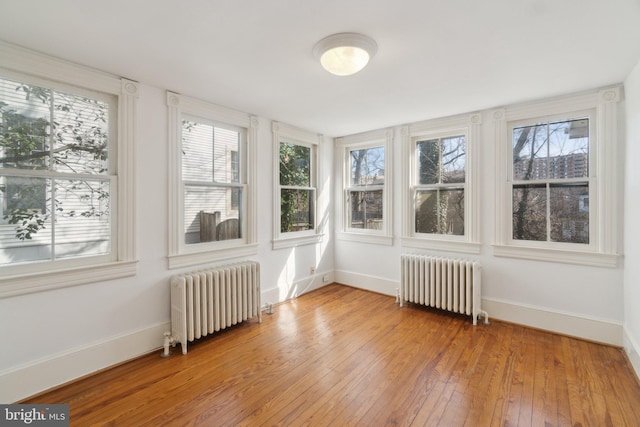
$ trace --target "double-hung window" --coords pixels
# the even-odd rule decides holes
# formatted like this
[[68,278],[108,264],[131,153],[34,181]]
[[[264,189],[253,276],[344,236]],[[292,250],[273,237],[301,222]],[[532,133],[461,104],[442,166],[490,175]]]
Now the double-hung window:
[[319,136],[281,123],[273,123],[274,152],[277,153],[274,178],[276,183],[274,197],[274,248],[294,246],[318,242],[321,236],[318,228],[317,219],[318,190],[317,186],[318,174],[318,156]]
[[512,198],[512,239],[524,241],[557,242],[573,243],[588,245],[590,241],[590,214],[589,203],[591,180],[589,171],[590,131],[590,119],[588,115],[572,118],[515,125],[510,127],[510,132],[513,150],[510,186]]
[[416,182],[414,187],[415,233],[464,236],[466,164],[466,135],[456,135],[446,137],[434,138],[415,138],[416,164],[417,173]]
[[616,266],[617,240],[618,179],[615,174],[617,159],[616,115],[619,87],[529,105],[518,105],[494,112],[498,145],[498,175],[495,255],[551,261],[603,266]]
[[171,251],[169,259],[172,268],[247,255],[255,254],[255,206],[254,175],[248,166],[254,159],[253,150],[257,120],[245,114],[236,112],[172,93],[168,93],[169,118],[171,130],[171,144],[172,193],[170,210],[177,221],[171,223]]
[[[0,295],[12,295],[127,276],[135,273],[135,244],[132,220],[135,216],[135,204],[126,204],[134,196],[130,169],[135,160],[132,147],[133,109],[138,86],[134,83],[94,72],[2,45],[8,69],[0,69]],[[22,64],[22,55],[33,55],[35,62],[43,61],[42,68],[31,69],[32,64]],[[78,86],[67,80],[73,74],[84,86]]]
[[427,248],[459,252],[478,253],[479,249],[478,236],[478,207],[476,189],[478,156],[476,146],[479,137],[480,115],[476,114],[469,116],[460,116],[428,121],[414,124],[402,130],[405,140],[406,153],[404,157],[406,189],[404,205],[406,209],[403,244],[410,247]]
[[341,205],[342,217],[338,222],[338,229],[337,238],[344,240],[360,241],[367,243],[392,244],[391,225],[391,176],[390,172],[391,160],[391,145],[393,137],[393,131],[388,129],[343,137],[336,139],[336,147],[341,152],[342,168],[343,198],[339,201]]

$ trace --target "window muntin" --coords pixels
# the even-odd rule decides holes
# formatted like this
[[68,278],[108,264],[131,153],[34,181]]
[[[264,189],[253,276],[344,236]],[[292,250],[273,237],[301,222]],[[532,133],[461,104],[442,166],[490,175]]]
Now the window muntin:
[[183,198],[184,240],[185,245],[243,238],[243,222],[242,199],[245,186],[242,171],[242,156],[245,150],[246,130],[238,127],[214,123],[205,119],[184,115],[182,122],[181,138]]
[[61,90],[56,87],[12,79],[0,78],[0,211],[0,266],[49,261],[100,255],[112,260],[115,234],[111,211],[117,185],[113,158],[115,154],[114,134],[116,102],[114,97],[104,94],[93,93],[77,88]]
[[416,183],[413,188],[414,212],[414,233],[419,234],[431,234],[461,236],[465,236],[465,193],[466,171],[466,135],[456,135],[437,138],[414,138],[414,145],[417,177],[415,179]]
[[512,164],[511,174],[512,228],[511,238],[516,241],[556,242],[588,245],[590,241],[589,197],[590,193],[589,160],[590,148],[589,127],[590,121],[588,116],[563,120],[544,121],[511,128]]
[[373,147],[347,149],[348,157],[348,178],[349,182],[347,188],[347,229],[368,230],[382,230],[384,222],[385,151],[383,146],[371,146]]
[[286,233],[310,230],[315,230],[316,193],[314,171],[313,165],[315,161],[314,149],[308,146],[296,144],[291,142],[281,141],[279,145],[279,176],[280,198],[280,233]]

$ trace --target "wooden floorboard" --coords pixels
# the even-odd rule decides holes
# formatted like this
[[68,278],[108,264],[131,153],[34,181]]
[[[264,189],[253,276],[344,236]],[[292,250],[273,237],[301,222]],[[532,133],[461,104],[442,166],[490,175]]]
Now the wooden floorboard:
[[161,358],[159,351],[29,399],[23,403],[70,403],[71,426],[111,425],[116,426],[387,426],[640,426],[640,385],[621,349],[496,321],[472,326],[470,318],[412,305],[400,308],[391,297],[339,285],[330,285],[275,307],[274,315],[263,315],[263,322],[250,321],[189,344],[188,355],[182,355],[178,346],[170,358]]

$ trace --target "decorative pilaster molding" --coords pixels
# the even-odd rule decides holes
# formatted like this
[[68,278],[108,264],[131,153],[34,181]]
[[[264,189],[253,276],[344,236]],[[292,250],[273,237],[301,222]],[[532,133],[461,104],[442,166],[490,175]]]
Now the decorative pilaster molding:
[[409,207],[411,203],[412,192],[411,187],[411,177],[415,172],[415,164],[413,154],[410,144],[410,133],[409,126],[403,126],[399,128],[399,142],[402,156],[401,161],[402,167],[401,180],[402,192],[402,211],[401,218],[402,228],[401,232],[403,237],[409,237],[412,235],[413,213]]
[[473,114],[472,113],[469,117],[469,121],[470,125],[480,125],[482,122],[482,118],[481,114],[477,113]]
[[167,91],[166,98],[167,105],[170,107],[178,108],[180,105],[180,97],[178,94]]
[[[168,216],[169,224],[177,224],[180,222],[182,206],[183,201],[181,196],[179,180],[175,178],[180,173],[180,164],[179,151],[176,145],[180,140],[180,96],[175,93],[167,91],[166,95],[166,99],[168,110],[168,138],[169,142],[168,147],[168,175],[169,179],[168,192]],[[168,238],[169,248],[169,256],[174,256],[179,254],[179,239],[175,232],[171,231],[171,225]]]
[[258,168],[257,164],[258,154],[258,140],[259,118],[255,116],[250,116],[249,121],[249,126],[247,130],[247,157],[246,161],[247,169],[247,198],[248,202],[246,208],[246,213],[248,224],[246,233],[248,245],[257,243],[257,208],[258,204],[257,189],[258,181],[257,174]]
[[469,116],[469,124],[466,151],[466,157],[467,179],[465,185],[466,189],[465,193],[466,230],[468,230],[467,242],[471,243],[480,243],[480,209],[479,202],[480,198],[479,191],[482,186],[479,181],[480,177],[480,149],[482,117],[480,113],[474,113]]
[[121,93],[119,97],[118,156],[118,216],[119,220],[118,227],[118,261],[129,261],[137,258],[137,231],[136,227],[137,221],[137,182],[136,178],[137,164],[136,127],[137,119],[137,100],[139,96],[139,86],[137,82],[121,78]]
[[507,217],[505,206],[508,206],[507,201],[507,194],[506,187],[508,183],[506,174],[507,168],[507,160],[506,156],[507,150],[506,146],[507,142],[506,115],[506,109],[496,109],[491,112],[494,127],[495,167],[495,208],[494,243],[504,245],[507,240],[504,224],[512,219]]
[[139,97],[139,86],[137,82],[123,78],[121,79],[122,87],[122,93],[123,93],[129,96],[133,96],[136,99],[140,98]]
[[618,142],[617,123],[618,119],[617,114],[618,104],[621,99],[621,91],[619,86],[598,91],[598,103],[597,107],[598,125],[597,129],[598,147],[598,194],[601,201],[595,206],[599,206],[600,227],[598,231],[599,253],[614,254],[618,252],[618,218],[616,214],[618,201],[618,194],[621,183],[616,171],[618,170]]

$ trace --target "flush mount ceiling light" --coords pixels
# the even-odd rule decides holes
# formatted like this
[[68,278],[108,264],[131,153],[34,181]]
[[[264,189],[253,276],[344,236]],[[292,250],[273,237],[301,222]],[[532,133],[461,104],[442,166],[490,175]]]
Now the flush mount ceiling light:
[[356,33],[339,33],[327,37],[321,40],[314,46],[313,51],[314,56],[319,59],[322,66],[331,73],[340,76],[346,76],[354,74],[362,70],[377,51],[377,45],[375,41],[369,37]]

